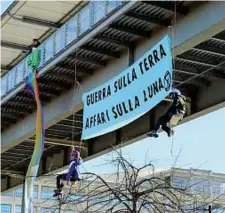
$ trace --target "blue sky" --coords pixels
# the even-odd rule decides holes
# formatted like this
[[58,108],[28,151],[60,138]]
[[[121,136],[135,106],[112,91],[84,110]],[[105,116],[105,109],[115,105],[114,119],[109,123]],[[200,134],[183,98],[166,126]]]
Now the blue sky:
[[[196,168],[210,170],[214,172],[225,173],[225,168],[224,164],[225,160],[225,108],[221,109],[181,125],[175,128],[175,134],[173,142],[173,155],[170,154],[172,139],[167,137],[166,133],[161,133],[159,139],[148,138],[130,145],[122,149],[122,150],[126,157],[130,159],[135,165],[139,166],[144,165],[146,160],[152,160],[156,168],[167,168],[173,166],[173,165],[178,154],[177,166],[184,168]],[[91,171],[97,173],[109,173],[115,171],[115,167],[108,165],[104,165],[112,159],[112,154],[107,154],[105,155],[85,163],[81,169],[82,172],[87,171]]]
[[5,0],[1,1],[1,14],[4,12],[13,1],[14,0],[8,1],[3,1]]

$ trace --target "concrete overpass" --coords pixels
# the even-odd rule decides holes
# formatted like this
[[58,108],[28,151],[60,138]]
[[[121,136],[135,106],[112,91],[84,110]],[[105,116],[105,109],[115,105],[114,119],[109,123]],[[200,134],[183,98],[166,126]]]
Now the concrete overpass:
[[[167,33],[172,37],[173,56],[175,60],[174,71],[174,80],[175,86],[181,89],[185,95],[191,98],[191,111],[184,121],[185,122],[225,106],[225,71],[224,67],[225,61],[225,25],[224,2],[183,2],[174,4],[173,2],[126,2],[110,5],[107,1],[104,6],[91,3],[76,14],[74,19],[66,23],[46,40],[40,47],[43,59],[38,69],[38,78],[42,100],[44,104],[46,136],[46,142],[39,175],[67,165],[69,153],[69,146],[74,145],[80,148],[87,160],[108,151],[112,145],[125,145],[143,139],[148,131],[152,129],[157,118],[165,108],[164,102],[134,122],[114,132],[86,141],[80,142],[82,123],[82,107],[81,98],[83,93],[107,81],[122,71],[139,58]],[[2,89],[4,89],[1,106],[2,130],[2,191],[21,183],[20,179],[15,178],[15,174],[25,175],[20,171],[26,171],[32,152],[35,129],[35,104],[25,87],[23,80],[29,71],[25,65],[24,60],[12,69],[9,73],[2,77]],[[100,18],[97,13],[85,19],[91,10],[100,11],[95,8],[106,8]],[[22,70],[24,74],[17,83],[17,74]],[[63,44],[54,42],[60,37],[64,39]],[[77,29],[73,26],[82,22],[83,26]],[[13,84],[10,80],[12,76],[15,76]],[[66,37],[61,36],[64,29]]]

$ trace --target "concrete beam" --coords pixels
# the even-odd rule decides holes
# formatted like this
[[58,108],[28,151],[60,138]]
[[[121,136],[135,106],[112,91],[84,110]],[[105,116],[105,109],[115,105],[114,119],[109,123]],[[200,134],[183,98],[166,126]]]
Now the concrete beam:
[[120,53],[119,52],[115,52],[107,50],[102,49],[100,48],[96,48],[86,45],[85,45],[80,48],[83,50],[85,50],[91,52],[97,53],[108,56],[109,57],[115,58],[119,58],[120,57]]
[[13,67],[11,66],[1,65],[1,70],[6,72],[10,71]]
[[[135,136],[134,136],[127,140],[122,139],[121,135],[125,133],[121,131],[119,136],[118,133],[114,132],[116,134],[111,134],[111,138],[114,135],[119,138],[115,141],[114,149],[118,149],[134,143],[144,139],[148,137],[146,133],[152,129],[147,128],[143,129],[144,128],[136,128],[135,131]],[[100,152],[93,152],[93,148],[96,146],[100,146],[97,144],[101,144],[102,140],[107,141],[105,140],[108,136],[105,135],[101,140],[99,137],[97,141],[95,138],[95,143],[92,138],[88,143],[89,147],[88,146],[90,152],[88,157],[84,157],[84,162],[86,162],[95,158],[99,157],[112,151],[112,150],[111,146],[107,146],[106,148],[102,148],[102,146]],[[192,115],[184,118],[182,122],[178,124],[181,125],[190,121],[194,119],[196,119],[209,113],[219,109],[225,107],[225,101],[221,103],[208,108]],[[56,175],[67,169],[68,169],[68,165],[62,164],[66,166],[61,166],[61,168],[51,171],[46,174],[43,173],[43,176],[38,177],[37,180],[40,180],[45,179],[49,177],[50,178],[52,174]],[[145,117],[149,117],[149,120],[145,120],[147,123],[144,124],[150,123],[150,126],[154,125],[155,117],[155,113],[153,110],[152,113]],[[22,173],[18,173],[18,174],[13,171],[8,171],[8,173],[7,174],[4,170],[4,174],[19,178],[24,176],[23,175]],[[5,189],[10,190],[8,188],[4,187],[2,191],[7,190]],[[58,159],[55,155],[54,162]],[[12,184],[13,187],[17,184]],[[147,125],[141,125],[144,126],[149,126]],[[68,150],[66,152],[68,155]],[[144,123],[144,121],[141,122]]]
[[127,48],[129,47],[129,42],[121,41],[114,38],[106,37],[108,36],[97,35],[95,38],[95,39],[103,41],[110,43],[114,43],[113,44]]
[[[45,144],[49,144],[61,146],[69,146],[69,147],[73,146],[78,148],[87,149],[87,143],[83,143],[78,141],[74,141],[64,140],[52,138],[45,138]],[[28,139],[27,141],[35,142],[35,140],[33,139]]]
[[150,32],[135,29],[128,27],[121,26],[119,25],[113,24],[109,26],[111,28],[115,30],[121,31],[127,33],[137,36],[149,38],[151,36],[151,32],[149,31]]
[[[135,1],[131,1],[126,4],[121,8],[113,14],[110,16],[103,22],[94,28],[88,33],[84,36],[82,37],[75,43],[71,46],[70,46],[61,54],[57,57],[55,58],[51,61],[45,66],[42,69],[38,70],[37,76],[39,77],[48,71],[61,61],[65,59],[78,48],[79,48],[95,37],[95,36],[99,34],[100,31],[109,25],[123,14],[133,7],[133,6],[137,4],[137,2]],[[6,96],[2,98],[1,103],[2,104],[8,100],[13,96],[23,89],[25,86],[25,82],[24,82],[21,84],[10,93]]]
[[61,26],[61,24],[56,23],[44,20],[31,17],[26,16],[22,16],[21,22],[22,20],[22,22],[34,25],[42,26],[51,28],[56,29],[60,28]]
[[28,46],[20,44],[10,42],[6,41],[1,41],[1,46],[6,48],[18,50],[23,51],[29,51],[30,49]]
[[72,59],[74,61],[78,60],[79,61],[86,62],[86,63],[94,65],[100,67],[104,67],[106,66],[106,62],[104,61],[102,61],[90,58],[79,56],[72,55],[74,56],[69,56],[68,59]]
[[[174,28],[174,34],[176,35],[172,43],[172,48],[174,48],[174,56],[178,55],[207,39],[213,36],[225,28],[225,12],[224,14],[225,2],[208,2],[197,8],[193,8],[189,14],[178,22]],[[81,83],[81,87],[78,85],[62,95],[44,107],[45,117],[45,129],[74,113],[82,109],[82,94],[102,84],[118,74],[127,67],[127,53],[119,59],[108,64],[108,66],[95,72],[92,76],[88,77]],[[34,113],[2,133],[2,147],[1,152],[5,151],[19,143],[33,136],[35,132],[35,127],[36,113]],[[167,29],[164,29],[150,39],[139,44],[135,50],[135,60],[139,58],[167,33]],[[47,71],[52,65],[48,65],[39,72],[40,75]],[[67,57],[64,52],[61,57],[62,58]],[[67,56],[72,50],[67,50]],[[98,26],[96,29],[99,30]],[[187,28],[187,23],[189,24]]]
[[32,17],[26,16],[22,16],[13,14],[9,12],[7,14],[13,19],[19,21],[29,24],[40,26],[56,29],[60,28],[61,26],[61,24],[56,23],[49,21],[45,20]]
[[[54,67],[62,69],[67,70],[68,70],[73,73],[75,72],[75,64],[74,66],[66,64],[60,64]],[[77,73],[82,75],[87,75],[85,76],[90,75],[94,74],[93,73],[93,70],[91,69],[85,69],[77,67],[76,70]],[[74,58],[71,59],[75,60],[75,56]],[[50,74],[53,72],[48,73]]]
[[[225,2],[205,2],[198,5],[196,5],[189,9],[188,15],[177,21],[175,25],[167,28],[163,28],[157,32],[157,36],[153,35],[149,41],[141,41],[137,48],[140,49],[140,56],[138,53],[137,58],[140,58],[143,50],[146,52],[149,50],[149,46],[153,46],[156,43],[167,34],[171,35],[172,41],[172,46],[174,49],[173,54],[173,58],[181,54],[199,44],[204,41],[209,39],[225,29],[225,13],[222,11],[225,6]],[[188,27],[186,26],[188,22]]]
[[185,14],[183,15],[187,14],[188,11],[187,8],[183,7],[184,6],[176,5],[175,7],[176,2],[173,3],[175,4],[171,4],[170,2],[152,1],[144,1],[144,3],[149,4],[153,6],[154,6],[165,9],[170,11],[175,12],[175,8],[176,10],[176,12],[181,14]]
[[[201,117],[207,114],[217,110],[225,107],[225,101],[221,103],[208,108],[192,115],[185,118],[178,124],[181,125],[190,121],[194,119],[200,118]],[[114,149],[118,149],[134,143],[144,139],[148,138],[147,133],[147,132],[143,134],[139,134],[138,136],[131,139],[123,142],[124,143],[120,143],[114,147]],[[85,158],[84,157],[84,162],[86,162],[95,158],[99,157],[112,151],[112,150],[113,149],[109,148],[107,149],[106,149],[93,155],[89,156]],[[62,167],[64,168],[61,168],[57,171],[62,171],[68,168],[66,167]]]
[[[184,118],[178,125],[181,125],[190,121],[201,117],[207,114],[225,107],[225,101],[221,103],[208,108],[192,115]],[[128,145],[130,145],[141,140],[148,138],[147,133],[147,132],[143,134],[143,130],[142,133],[137,135],[137,136],[129,140],[123,141],[123,143],[116,144],[113,149],[117,149],[122,148]],[[106,149],[95,154],[90,155],[87,157],[83,158],[84,162],[87,162],[91,160],[106,154],[112,151],[112,149],[111,147]],[[52,171],[45,175],[52,174],[58,174],[67,169],[68,169],[68,165],[65,166],[56,170]],[[154,118],[154,115],[151,115],[152,118]],[[41,176],[40,179],[44,177],[45,176]],[[93,146],[93,143],[89,143],[92,144]]]
[[[176,48],[175,55],[177,55],[181,54],[191,48],[195,46],[217,34],[225,29],[225,13],[221,12],[224,11],[225,3],[225,2],[220,1],[222,2],[217,2],[213,4],[215,2],[210,2],[206,3],[203,5],[196,8],[191,9],[189,12],[190,12],[189,19],[185,21],[185,18],[180,21],[182,22],[177,23],[178,26],[176,27],[174,32],[175,38],[175,43],[179,44],[179,46],[175,45]],[[186,26],[187,30],[188,31],[182,31],[179,35],[177,30],[179,30],[180,26],[181,25]],[[187,27],[187,23],[191,25],[191,28]]]
[[170,24],[170,20],[164,20],[156,18],[152,16],[148,16],[139,14],[132,12],[127,12],[125,15],[129,17],[144,21],[152,24],[153,23],[159,25],[165,26],[169,26]]
[[10,175],[8,176],[13,175],[18,175],[23,176],[24,174],[24,172],[15,171],[11,170],[6,170],[8,171],[2,171],[2,174],[6,175]]

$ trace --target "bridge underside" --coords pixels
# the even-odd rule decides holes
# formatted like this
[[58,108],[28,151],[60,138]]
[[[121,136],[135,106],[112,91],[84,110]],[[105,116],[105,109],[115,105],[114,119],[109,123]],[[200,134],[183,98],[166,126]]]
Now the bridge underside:
[[[38,80],[45,113],[46,136],[45,149],[40,166],[39,175],[55,170],[68,164],[71,145],[79,148],[87,160],[109,150],[111,146],[131,143],[143,138],[146,133],[152,129],[159,115],[165,111],[167,103],[163,102],[143,116],[125,127],[105,135],[80,143],[82,127],[82,105],[81,101],[82,93],[110,79],[122,71],[143,55],[146,51],[166,34],[171,34],[174,60],[174,85],[190,98],[191,109],[186,121],[220,108],[225,106],[225,17],[223,9],[224,3],[218,2],[200,4],[189,8],[188,14],[183,8],[189,7],[181,4],[176,24],[169,28],[174,18],[174,12],[161,4],[157,6],[159,15],[149,13],[152,7],[149,3],[140,2],[110,25],[105,28],[98,34],[49,70],[41,75]],[[35,122],[35,103],[27,90],[23,90],[6,100],[1,106],[2,118],[2,154],[1,158],[2,184],[2,192],[22,183],[22,178],[28,166],[31,158],[34,144]],[[80,85],[73,86],[78,79]],[[212,17],[209,21],[205,16]]]

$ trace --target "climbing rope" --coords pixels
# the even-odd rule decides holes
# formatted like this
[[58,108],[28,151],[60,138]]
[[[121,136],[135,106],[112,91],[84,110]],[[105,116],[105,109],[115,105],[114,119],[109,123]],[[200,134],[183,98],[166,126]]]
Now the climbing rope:
[[[177,18],[177,6],[175,1],[174,3],[174,14],[173,18],[171,22],[171,38],[172,54],[172,59],[173,69],[175,69],[175,52],[174,48],[175,44],[175,37],[174,28],[176,28]],[[173,152],[174,140],[174,134],[172,134],[171,141],[171,147],[170,152],[171,156],[173,156]],[[172,88],[175,88],[174,81],[175,77],[175,73],[173,70],[173,75]]]
[[[80,88],[82,93],[84,92],[84,90],[82,86],[77,78],[77,56],[78,52],[76,49],[75,54],[75,61],[74,70],[75,74],[74,78],[75,84],[78,87],[74,86],[74,91],[73,106],[75,105],[75,100],[77,99],[77,95],[79,91]],[[75,120],[76,120],[74,111],[73,110],[72,108],[73,120],[72,135],[73,145],[73,149],[74,147],[75,135],[73,130],[75,126]],[[79,150],[81,152],[83,141],[81,140],[80,139]],[[84,166],[84,164],[82,164],[82,168],[87,172],[87,171]],[[79,132],[79,133],[83,133],[81,132],[83,131]]]
[[75,134],[74,130],[75,126],[75,121],[76,117],[75,119],[74,107],[77,96],[76,84],[77,80],[77,59],[76,61],[77,57],[77,49],[75,54],[75,58],[74,73],[75,71],[74,75],[75,73],[74,80],[75,84],[74,86],[73,99],[72,114],[72,129],[71,127],[72,135],[72,142],[73,146],[72,147],[72,151],[76,150],[75,149],[74,146]]
[[[78,52],[76,49],[75,56],[75,70],[74,68],[75,73],[75,77],[74,81],[75,79],[75,84],[78,86],[73,88],[75,89],[73,90],[77,90],[73,92],[76,94],[74,97],[73,101],[73,105],[75,105],[75,101],[77,97],[77,95],[79,91],[81,89],[82,94],[84,91],[84,90],[77,77],[77,53],[78,55],[77,51]],[[80,153],[81,152],[82,142],[83,144],[82,140],[80,140],[79,149]],[[73,121],[75,121],[75,115],[73,112]],[[79,133],[83,133],[81,132],[83,131],[79,132]],[[74,139],[73,137],[73,141],[74,143]],[[73,125],[75,126],[74,122]]]
[[194,76],[190,78],[189,78],[181,83],[178,84],[177,87],[186,83],[192,80],[192,79],[196,79],[194,78],[199,77],[210,71],[220,67],[223,65],[225,65],[225,61],[224,61],[220,63],[215,66],[211,67],[208,69],[207,69],[199,74]]
[[174,133],[172,136],[171,148],[170,153],[172,157],[173,155],[173,151],[174,137]]
[[[72,150],[70,151],[75,151],[75,137],[77,134],[75,134],[76,122],[76,116],[74,110],[74,108],[78,95],[80,88],[82,93],[84,92],[84,90],[77,77],[77,59],[78,51],[76,48],[75,52],[75,56],[74,71],[74,84],[75,82],[74,88],[73,95],[72,118]],[[82,140],[80,140],[80,143],[78,148],[81,154],[82,146]],[[82,167],[86,172],[87,170],[85,168],[83,164],[82,163]],[[82,133],[82,131],[78,133]]]
[[[73,99],[72,116],[73,117],[72,120],[73,120],[72,123],[72,142],[73,140],[72,144],[72,146],[73,144],[72,149],[75,150],[74,143],[75,145],[75,131],[74,131],[76,127],[76,116],[74,110],[75,101],[77,100],[78,93],[80,88],[81,88],[83,92],[83,90],[81,85],[77,78],[77,48],[75,52],[75,56],[74,73],[74,82],[75,82]],[[81,140],[79,147],[79,151],[81,152],[82,141]]]
[[[175,68],[175,52],[174,48],[175,44],[175,37],[174,28],[176,28],[177,19],[177,15],[176,2],[174,4],[174,16],[172,20],[172,25],[171,29],[172,37],[172,48],[173,46],[172,51],[172,56],[173,68]],[[175,72],[173,72],[173,78],[172,85],[174,89],[174,82],[175,76]]]

